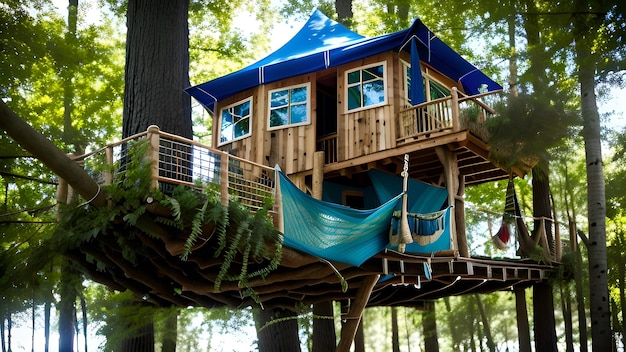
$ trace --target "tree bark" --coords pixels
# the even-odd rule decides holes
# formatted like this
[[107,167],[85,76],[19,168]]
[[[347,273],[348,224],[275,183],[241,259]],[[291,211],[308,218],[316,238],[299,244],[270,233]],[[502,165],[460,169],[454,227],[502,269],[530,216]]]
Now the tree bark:
[[123,137],[146,131],[148,125],[156,124],[161,130],[187,138],[192,139],[191,97],[182,90],[189,86],[189,45],[188,16],[189,0],[172,1],[168,0],[130,0],[128,3],[124,101],[123,120]]
[[335,0],[335,8],[337,15],[338,22],[348,27],[351,25],[353,16],[352,4],[352,0]]
[[490,328],[490,324],[485,310],[479,295],[474,293],[474,296],[480,315],[483,327],[484,334],[486,339],[487,346],[490,352],[496,352],[496,347],[494,343]]
[[514,294],[515,294],[518,335],[519,348],[520,352],[531,352],[531,344],[530,331],[527,307],[526,300],[526,293],[525,289],[515,289]]
[[61,300],[58,306],[59,314],[59,352],[74,352],[75,323],[75,302],[77,297],[76,286],[75,287],[77,272],[72,267],[70,260],[66,258],[62,258],[63,262],[61,270],[60,291]]
[[399,330],[397,312],[397,307],[393,306],[391,308],[390,306],[391,312],[391,317],[392,339],[392,351],[395,352],[400,352],[399,339]]
[[176,352],[177,341],[178,315],[178,309],[171,311],[167,311],[167,315],[165,319],[165,328],[161,335],[163,336],[162,343],[162,352]]
[[581,96],[581,111],[583,119],[583,134],[586,156],[586,167],[588,190],[587,197],[589,236],[589,240],[587,244],[588,255],[592,346],[592,351],[610,351],[612,347],[612,337],[610,325],[610,318],[607,271],[606,226],[606,205],[601,142],[601,128],[595,92],[595,74],[596,60],[592,54],[593,40],[597,34],[597,24],[600,20],[598,15],[583,15],[587,13],[595,13],[593,4],[586,0],[576,0],[575,9],[578,14],[574,16],[574,26],[576,57]]
[[[554,307],[554,302],[552,286],[549,282],[545,281],[537,284],[533,285],[533,296],[535,345],[536,351],[557,352]],[[533,206],[533,215],[535,219],[552,219],[552,214],[550,204],[550,191],[547,161],[543,160],[532,170]],[[551,227],[549,223],[538,220],[536,220],[534,226],[534,232],[536,237],[541,226],[546,226],[545,232],[548,239],[548,244],[553,243]],[[545,260],[551,260],[551,250],[544,248],[544,256],[548,256]]]
[[435,301],[425,302],[425,310],[423,313],[423,327],[425,352],[439,352],[438,337],[436,321]]
[[296,352],[301,350],[298,333],[298,328],[297,315],[295,312],[282,308],[266,306],[264,309],[257,309],[255,312],[255,317],[258,341],[259,352]]
[[312,352],[323,352],[334,351],[336,344],[336,336],[334,322],[334,310],[332,301],[322,302],[313,305],[313,323]]
[[574,352],[573,339],[573,327],[571,305],[571,294],[569,286],[569,282],[562,282],[560,285],[560,292],[561,306],[565,328],[564,330],[566,341],[566,352]]

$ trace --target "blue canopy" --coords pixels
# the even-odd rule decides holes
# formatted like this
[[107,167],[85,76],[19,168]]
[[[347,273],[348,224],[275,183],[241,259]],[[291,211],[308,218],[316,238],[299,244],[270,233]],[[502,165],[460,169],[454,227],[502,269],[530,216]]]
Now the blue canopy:
[[[186,91],[208,109],[213,112],[215,103],[244,90],[290,77],[313,72],[333,67],[391,50],[402,50],[416,53],[421,61],[429,64],[443,74],[460,83],[465,93],[473,95],[486,91],[502,90],[501,86],[464,59],[439,39],[417,18],[409,29],[394,33],[371,38],[367,38],[352,31],[325,16],[321,11],[315,10],[303,27],[289,42],[263,59],[240,70],[210,81],[187,88]],[[412,42],[416,44],[414,48]]]

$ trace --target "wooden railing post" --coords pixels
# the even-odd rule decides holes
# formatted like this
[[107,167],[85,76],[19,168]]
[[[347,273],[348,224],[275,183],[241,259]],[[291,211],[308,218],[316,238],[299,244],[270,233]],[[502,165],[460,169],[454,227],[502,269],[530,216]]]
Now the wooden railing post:
[[452,115],[453,131],[456,131],[455,132],[460,130],[460,123],[459,102],[458,91],[456,87],[452,87],[451,89],[452,107],[451,106],[452,111]]
[[159,167],[159,159],[160,137],[160,130],[158,126],[154,125],[150,125],[147,130],[147,137],[149,145],[147,155],[151,163],[151,189],[158,189]]
[[228,207],[229,201],[229,195],[228,191],[229,185],[229,157],[228,153],[221,153],[220,164],[220,186],[221,204]]
[[109,146],[107,146],[105,150],[105,158],[107,167],[104,172],[104,185],[108,185],[112,184],[113,180],[113,173],[112,169],[114,164],[113,147]]

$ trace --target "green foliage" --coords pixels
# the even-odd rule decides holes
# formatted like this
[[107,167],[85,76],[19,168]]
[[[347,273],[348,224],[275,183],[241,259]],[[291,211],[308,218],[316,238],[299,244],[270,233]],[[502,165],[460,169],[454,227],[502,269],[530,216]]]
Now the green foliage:
[[[272,207],[272,202],[267,201],[263,208],[252,214],[248,210],[236,201],[231,201],[227,207],[222,206],[215,197],[210,197],[179,185],[170,196],[164,195],[161,204],[171,208],[173,219],[157,218],[159,222],[170,224],[179,229],[190,228],[190,233],[185,242],[184,250],[181,256],[181,260],[187,260],[195,244],[205,236],[204,229],[208,227],[213,227],[213,233],[207,236],[217,236],[218,247],[214,254],[216,258],[221,256],[224,261],[217,276],[214,287],[215,292],[219,292],[222,280],[236,281],[243,290],[244,296],[250,296],[258,301],[258,297],[250,285],[249,280],[256,277],[264,278],[273,270],[277,268],[281,258],[282,248],[282,236],[274,227],[268,212]],[[266,259],[270,261],[264,266],[255,266],[254,271],[249,271],[249,261],[260,262]],[[241,261],[241,266],[238,272],[232,272],[234,261],[237,257]],[[212,193],[209,186],[208,194]]]
[[[123,257],[134,263],[142,248],[133,248],[127,241],[140,229],[136,227],[138,221],[146,212],[145,200],[149,197],[156,199],[171,210],[172,217],[157,217],[155,221],[171,226],[175,229],[189,232],[181,259],[187,260],[195,244],[205,236],[217,235],[218,246],[214,257],[222,257],[224,261],[221,267],[215,283],[215,292],[219,291],[222,280],[237,281],[245,296],[258,297],[249,285],[249,279],[257,277],[265,278],[272,270],[277,268],[281,258],[282,248],[282,235],[274,228],[267,210],[272,209],[272,202],[267,201],[264,207],[254,214],[237,202],[232,200],[227,207],[222,206],[215,197],[211,186],[206,194],[181,186],[176,187],[171,196],[150,189],[151,176],[150,161],[143,157],[147,151],[148,143],[144,141],[128,143],[126,164],[114,166],[116,170],[123,170],[112,185],[105,186],[104,190],[114,205],[97,209],[89,206],[81,206],[67,209],[59,226],[59,235],[53,237],[45,248],[54,248],[53,252],[64,253],[94,239],[101,234],[113,234],[123,251]],[[249,261],[260,262],[268,259],[266,266],[255,266],[253,271],[249,271]],[[238,271],[232,271],[235,258],[239,258],[242,264]],[[204,234],[205,228],[214,228],[214,234]],[[126,226],[118,225],[121,220]]]

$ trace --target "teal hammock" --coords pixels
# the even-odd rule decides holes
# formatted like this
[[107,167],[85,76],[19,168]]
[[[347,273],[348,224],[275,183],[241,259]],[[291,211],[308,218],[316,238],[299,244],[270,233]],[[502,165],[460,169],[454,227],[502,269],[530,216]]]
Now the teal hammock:
[[402,194],[397,195],[377,208],[368,210],[359,210],[336,204],[315,199],[298,189],[283,173],[279,171],[279,177],[284,226],[284,245],[289,247],[326,260],[358,266],[387,247],[389,230],[394,209],[401,201]]

